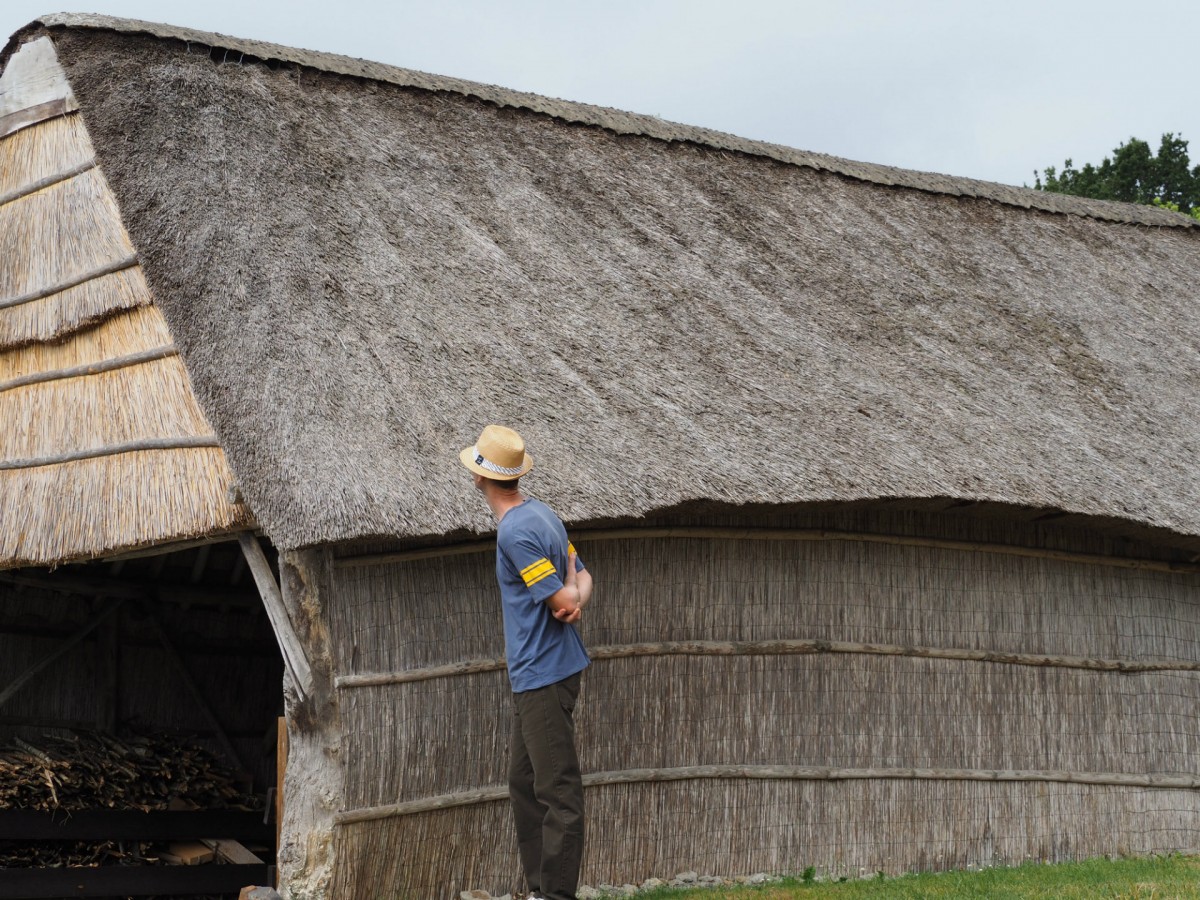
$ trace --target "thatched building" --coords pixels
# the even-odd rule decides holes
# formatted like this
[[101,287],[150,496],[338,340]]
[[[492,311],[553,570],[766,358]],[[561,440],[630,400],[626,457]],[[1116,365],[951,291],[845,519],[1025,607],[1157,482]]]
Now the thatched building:
[[[234,581],[234,535],[253,560],[286,668],[289,743],[280,870],[292,897],[441,897],[462,887],[519,888],[503,784],[508,704],[486,515],[455,454],[489,420],[518,426],[540,463],[527,487],[562,513],[598,584],[583,630],[594,657],[578,716],[592,833],[583,877],[597,882],[697,871],[912,869],[1197,847],[1200,662],[1200,430],[1200,229],[1176,214],[838,160],[643,117],[251,41],[96,16],[52,15],[17,33],[0,58],[0,569],[49,591],[86,571],[95,594],[110,597],[120,555],[171,559],[179,581]],[[278,550],[282,604],[273,605],[274,578],[251,531]]]

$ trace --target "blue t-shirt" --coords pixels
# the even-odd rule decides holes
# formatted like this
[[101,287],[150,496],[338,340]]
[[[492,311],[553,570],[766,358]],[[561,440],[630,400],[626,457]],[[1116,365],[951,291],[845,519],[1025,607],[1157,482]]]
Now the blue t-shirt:
[[[513,692],[519,693],[552,684],[583,670],[590,662],[575,626],[556,620],[545,601],[565,585],[560,574],[566,571],[569,549],[573,549],[561,520],[542,502],[531,498],[504,514],[497,531],[497,576],[501,593],[508,672]],[[576,571],[585,567],[576,557]]]

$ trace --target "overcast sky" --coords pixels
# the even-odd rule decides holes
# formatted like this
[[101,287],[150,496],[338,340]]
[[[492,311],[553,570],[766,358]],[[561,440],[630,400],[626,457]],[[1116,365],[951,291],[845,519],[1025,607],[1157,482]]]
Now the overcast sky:
[[[1170,130],[1192,141],[1192,164],[1200,162],[1200,0],[960,0],[534,0],[388,0],[262,0],[90,0],[86,11],[156,21],[376,60],[404,67],[643,113],[851,159],[1017,184],[1032,183],[1034,171],[1072,157],[1076,163],[1097,162],[1130,135],[1148,139],[1155,148],[1162,133]],[[46,0],[0,0],[0,31],[7,35],[46,11]]]

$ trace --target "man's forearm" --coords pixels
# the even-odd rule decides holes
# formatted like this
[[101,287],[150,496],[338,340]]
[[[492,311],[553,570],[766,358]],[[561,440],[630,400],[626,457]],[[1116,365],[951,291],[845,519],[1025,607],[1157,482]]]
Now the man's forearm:
[[576,580],[576,586],[578,593],[578,607],[581,609],[587,605],[591,598],[593,586],[593,580],[588,571],[585,569],[577,573]]
[[565,585],[552,595],[546,599],[546,603],[553,613],[562,610],[572,612],[582,607],[581,592],[577,583],[573,585]]

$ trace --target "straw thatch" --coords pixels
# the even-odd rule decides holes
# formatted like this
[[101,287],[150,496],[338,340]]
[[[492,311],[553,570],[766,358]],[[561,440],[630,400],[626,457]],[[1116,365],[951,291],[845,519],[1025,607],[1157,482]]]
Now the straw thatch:
[[[37,100],[70,94],[51,50],[39,45],[34,61],[6,70],[0,82],[0,105],[9,117],[21,116],[20,127],[0,139],[0,258],[0,397],[0,522],[0,568],[32,563],[51,563],[163,541],[218,533],[249,524],[248,510],[233,498],[233,480],[212,429],[199,406],[165,320],[155,307],[115,200],[94,160],[92,145],[78,114],[41,102],[32,109],[11,109],[23,92]],[[12,71],[36,85],[28,92]]]
[[[135,251],[121,223],[120,211],[99,170],[92,169],[75,177],[12,201],[0,208],[0,251],[7,263],[0,273],[0,294],[8,304],[29,294],[72,281],[90,272],[132,256]],[[70,222],[72,227],[63,227],[64,222]]]
[[94,152],[81,119],[75,114],[49,120],[32,127],[23,129],[9,136],[5,143],[5,166],[0,171],[0,198],[23,191],[28,187],[92,161]]
[[1189,465],[1197,447],[1200,317],[1193,301],[1200,235],[1182,216],[832,160],[635,117],[343,60],[114,19],[54,17],[20,37],[52,37],[152,287],[180,345],[199,398],[265,531],[283,548],[378,535],[411,537],[490,528],[454,457],[484,421],[505,420],[527,434],[543,496],[574,521],[627,518],[703,497],[735,504],[946,496],[1116,516],[1190,535],[1200,534],[1200,492]]
[[100,325],[77,334],[72,340],[51,343],[40,342],[24,345],[17,351],[0,352],[0,386],[17,379],[83,366],[96,366],[109,360],[170,346],[173,340],[165,321],[156,307],[148,306],[108,316]]

